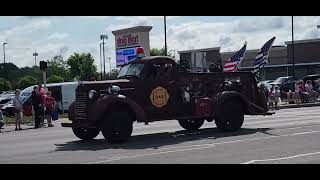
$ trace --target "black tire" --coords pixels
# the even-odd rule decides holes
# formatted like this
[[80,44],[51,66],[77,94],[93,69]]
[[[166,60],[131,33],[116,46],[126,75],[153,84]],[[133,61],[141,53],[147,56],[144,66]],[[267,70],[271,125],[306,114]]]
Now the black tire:
[[79,138],[83,140],[91,140],[95,138],[100,133],[99,129],[95,128],[72,128],[74,134]]
[[222,129],[220,130],[231,132],[236,131],[240,129],[243,123],[244,119],[243,105],[241,101],[237,99],[232,99],[225,101],[222,105],[220,116],[216,117],[215,119],[215,123],[218,129]]
[[179,123],[181,127],[187,130],[196,130],[200,128],[204,123],[204,119],[192,119],[190,120],[178,120]]
[[118,109],[114,109],[107,114],[109,114],[104,120],[101,131],[104,137],[108,142],[113,143],[121,143],[127,141],[130,136],[131,136],[133,128],[133,119],[127,111],[120,110]]

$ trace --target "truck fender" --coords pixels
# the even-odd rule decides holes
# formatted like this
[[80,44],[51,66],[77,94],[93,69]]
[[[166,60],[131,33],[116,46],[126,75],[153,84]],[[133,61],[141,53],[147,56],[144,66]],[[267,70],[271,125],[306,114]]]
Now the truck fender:
[[75,119],[75,101],[71,103],[68,109],[69,109],[68,112],[68,118],[71,122],[72,121]]
[[123,95],[119,94],[120,95],[107,95],[97,100],[89,111],[89,118],[96,122],[101,122],[101,120],[105,117],[108,112],[114,105],[119,104],[124,105],[130,112],[134,117],[137,122],[147,122],[147,119],[144,111],[143,108],[131,99]]
[[221,112],[222,109],[221,108],[223,103],[228,100],[233,99],[237,99],[242,102],[245,114],[246,114],[250,111],[249,108],[249,102],[241,93],[234,91],[225,91],[217,94],[215,100],[214,98],[213,109],[213,115],[215,116],[219,116]]

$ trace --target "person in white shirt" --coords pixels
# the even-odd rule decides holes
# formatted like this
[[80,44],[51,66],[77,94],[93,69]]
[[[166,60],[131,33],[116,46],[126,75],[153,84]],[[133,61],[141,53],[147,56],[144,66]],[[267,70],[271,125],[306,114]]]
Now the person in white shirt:
[[278,108],[279,110],[278,105],[281,101],[280,96],[281,98],[281,93],[279,87],[280,86],[275,86],[275,89],[273,93],[274,95],[275,109],[277,110]]

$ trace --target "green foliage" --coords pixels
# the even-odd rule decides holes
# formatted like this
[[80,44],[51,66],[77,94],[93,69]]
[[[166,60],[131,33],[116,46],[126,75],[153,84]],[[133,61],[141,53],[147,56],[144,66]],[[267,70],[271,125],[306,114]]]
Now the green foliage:
[[80,53],[75,53],[69,57],[67,61],[68,66],[70,66],[70,74],[72,78],[76,78],[80,80],[89,80],[93,77],[97,79],[97,77],[98,75],[96,66],[94,64],[94,60],[91,54],[89,53],[84,53],[78,54]]
[[106,75],[106,79],[116,79],[120,70],[118,69],[112,69],[111,72],[111,76],[108,72]]
[[38,84],[38,80],[35,78],[31,76],[26,76],[24,77],[19,80],[18,87],[19,89],[23,89],[30,86]]
[[5,91],[12,90],[12,88],[10,82],[2,78],[0,78],[0,89],[1,91]]
[[[160,49],[158,48],[152,48],[150,51],[150,56],[166,56],[165,49],[164,47]],[[168,52],[168,56],[173,57],[172,53],[167,50]]]
[[56,75],[63,78],[64,80],[71,81],[74,79],[72,77],[71,79],[70,73],[69,71],[67,62],[62,59],[64,58],[60,55],[58,56],[56,56],[49,60],[48,59],[48,63],[47,76],[50,77],[54,75]]
[[64,78],[60,76],[54,75],[50,76],[47,80],[47,83],[57,83],[64,82]]

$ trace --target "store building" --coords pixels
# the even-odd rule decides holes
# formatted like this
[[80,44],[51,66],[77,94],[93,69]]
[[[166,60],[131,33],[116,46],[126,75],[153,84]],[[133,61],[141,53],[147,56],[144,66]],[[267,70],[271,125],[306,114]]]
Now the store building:
[[[320,73],[320,39],[310,39],[306,40],[300,40],[294,41],[294,52],[295,72],[295,76],[301,79],[306,75]],[[268,79],[272,80],[282,76],[289,76],[293,74],[292,42],[288,40],[284,46],[272,46],[269,56],[269,63],[264,66],[266,67],[262,69],[261,74],[263,80]],[[220,47],[215,47],[217,48],[212,48],[195,50],[183,51],[179,51],[180,56],[180,60],[184,60],[189,62],[194,67],[199,67],[201,68],[200,64],[204,64],[208,65],[212,63],[219,63],[222,65],[224,65],[228,59],[237,52],[220,52]],[[258,48],[253,50],[247,50],[246,53],[245,58],[242,62],[239,67],[239,71],[252,71],[255,58],[259,50]],[[201,59],[199,54],[204,53],[202,52],[206,52],[204,56],[206,58]],[[208,54],[213,54],[210,56],[206,55]]]

